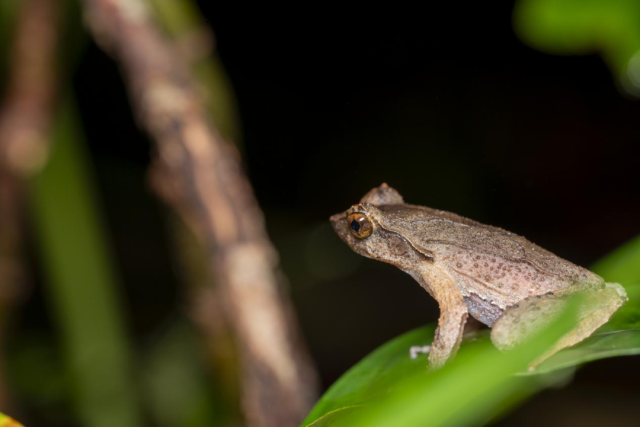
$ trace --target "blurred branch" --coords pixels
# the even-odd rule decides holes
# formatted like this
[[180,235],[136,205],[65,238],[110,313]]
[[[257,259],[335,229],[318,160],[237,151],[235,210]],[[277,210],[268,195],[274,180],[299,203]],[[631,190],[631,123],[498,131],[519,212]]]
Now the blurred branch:
[[182,281],[187,287],[186,292],[189,303],[188,318],[198,329],[201,338],[199,342],[205,353],[211,378],[219,401],[220,410],[218,425],[236,425],[241,418],[239,391],[239,353],[229,314],[224,308],[224,303],[219,287],[213,286],[212,273],[208,267],[206,250],[190,228],[178,217],[172,216],[170,224],[173,233],[175,253],[179,272],[181,273]]
[[198,92],[202,97],[205,105],[216,128],[225,140],[231,141],[237,146],[241,146],[241,127],[237,109],[237,103],[230,81],[218,56],[215,47],[215,36],[200,15],[194,0],[150,0],[158,20],[165,31],[173,41],[184,62],[189,65],[198,85]]
[[[219,287],[215,286],[211,270],[208,266],[206,250],[203,244],[181,218],[173,214],[169,223],[174,240],[175,253],[182,279],[187,288],[186,294],[189,301],[188,317],[199,330],[201,338],[199,343],[205,352],[209,376],[214,388],[219,425],[236,425],[241,418],[239,351],[228,314],[224,308],[224,302]],[[202,96],[206,110],[223,139],[233,141],[234,145],[239,146],[241,132],[236,101],[227,75],[215,51],[215,42],[213,33],[203,20],[194,1],[186,0],[151,0],[155,17],[193,74],[198,94]]]
[[243,400],[245,414],[252,425],[277,426],[292,426],[300,423],[315,398],[315,374],[300,339],[290,302],[279,288],[276,252],[267,238],[263,217],[249,184],[241,169],[238,152],[223,140],[209,121],[187,69],[172,45],[161,35],[142,0],[84,0],[88,22],[97,40],[120,60],[139,122],[153,137],[157,145],[157,161],[154,178],[157,189],[202,239],[207,251],[207,261],[215,276],[237,333],[242,354]]
[[[58,38],[58,19],[55,0],[26,0],[20,3],[9,65],[9,78],[6,98],[0,112],[0,334],[5,329],[8,315],[20,295],[25,292],[26,275],[21,257],[23,240],[23,177],[42,165],[46,156],[48,135],[56,84],[54,53]],[[6,386],[0,362],[0,408],[9,408]]]
[[47,141],[56,84],[54,55],[58,37],[56,0],[26,0],[20,3],[20,9],[12,54],[8,91],[5,104],[0,114],[0,157],[3,169],[13,174],[25,175],[34,171],[44,163],[47,150]]

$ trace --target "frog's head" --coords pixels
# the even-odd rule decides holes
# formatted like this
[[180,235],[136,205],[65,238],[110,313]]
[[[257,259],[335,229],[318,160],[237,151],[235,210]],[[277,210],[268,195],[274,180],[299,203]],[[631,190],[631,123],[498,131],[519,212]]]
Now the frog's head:
[[403,235],[390,229],[388,225],[392,220],[391,216],[395,210],[393,206],[402,207],[404,203],[402,196],[395,190],[385,183],[367,193],[358,204],[354,205],[346,211],[331,216],[330,220],[334,229],[341,239],[347,243],[354,251],[364,256],[392,264],[404,269],[408,269],[416,256],[415,251]]

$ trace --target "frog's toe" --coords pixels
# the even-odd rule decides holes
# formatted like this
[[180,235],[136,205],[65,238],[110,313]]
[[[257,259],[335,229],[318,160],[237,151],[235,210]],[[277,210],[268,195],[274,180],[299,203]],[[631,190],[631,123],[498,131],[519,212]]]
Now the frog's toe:
[[626,291],[623,286],[617,283],[605,283],[605,289],[613,289],[617,294],[624,302],[628,301],[628,297]]

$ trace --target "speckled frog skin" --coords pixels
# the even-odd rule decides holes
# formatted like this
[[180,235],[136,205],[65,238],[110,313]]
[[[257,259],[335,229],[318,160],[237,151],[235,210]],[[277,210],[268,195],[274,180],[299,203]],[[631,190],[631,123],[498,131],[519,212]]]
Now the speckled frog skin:
[[579,322],[575,330],[566,335],[550,350],[530,365],[531,369],[561,349],[581,341],[610,319],[611,315],[627,300],[624,289],[619,284],[606,284],[600,276],[560,258],[520,236],[499,228],[485,225],[449,212],[404,203],[403,199],[397,191],[385,184],[368,192],[360,202],[344,212],[332,216],[330,220],[336,232],[353,250],[362,255],[392,264],[411,275],[439,304],[441,313],[429,356],[430,368],[440,367],[455,354],[460,343],[465,323],[469,314],[492,328],[491,339],[499,349],[510,349],[550,320],[564,305],[563,295],[583,292],[586,298],[580,309]]

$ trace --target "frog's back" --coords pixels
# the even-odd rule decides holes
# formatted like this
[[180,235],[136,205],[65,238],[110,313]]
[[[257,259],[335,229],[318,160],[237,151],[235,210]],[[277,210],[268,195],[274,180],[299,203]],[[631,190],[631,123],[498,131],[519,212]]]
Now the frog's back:
[[394,210],[394,215],[389,215],[387,226],[403,235],[409,234],[414,237],[413,245],[420,250],[432,253],[436,262],[447,267],[466,299],[476,300],[478,304],[495,306],[501,310],[529,296],[541,295],[550,292],[557,294],[567,293],[575,290],[603,284],[603,279],[587,270],[571,263],[534,244],[523,237],[499,228],[482,224],[449,212],[405,204],[380,208]]

